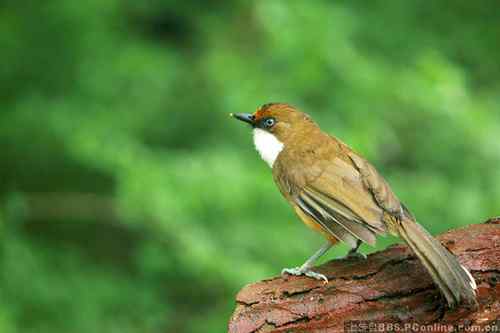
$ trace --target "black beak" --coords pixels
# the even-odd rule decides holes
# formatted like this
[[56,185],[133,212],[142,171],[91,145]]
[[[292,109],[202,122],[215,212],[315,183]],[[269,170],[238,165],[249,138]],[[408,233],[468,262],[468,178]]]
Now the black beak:
[[234,117],[234,118],[244,122],[248,123],[253,126],[254,124],[254,117],[252,114],[244,113],[231,113],[230,116]]

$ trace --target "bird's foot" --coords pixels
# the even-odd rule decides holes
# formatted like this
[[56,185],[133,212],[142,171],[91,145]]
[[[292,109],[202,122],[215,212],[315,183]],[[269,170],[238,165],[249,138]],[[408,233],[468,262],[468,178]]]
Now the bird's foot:
[[327,277],[324,275],[320,273],[315,272],[309,269],[309,268],[296,267],[294,268],[284,268],[281,273],[282,276],[286,275],[286,274],[298,276],[304,275],[313,278],[317,280],[321,280],[327,283],[329,282]]

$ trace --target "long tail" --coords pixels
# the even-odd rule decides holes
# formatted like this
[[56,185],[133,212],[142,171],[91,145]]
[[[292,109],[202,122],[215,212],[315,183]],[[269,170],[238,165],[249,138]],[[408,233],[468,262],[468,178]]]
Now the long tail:
[[450,309],[463,302],[473,306],[477,305],[475,288],[477,288],[475,281],[469,271],[458,262],[457,258],[446,249],[421,226],[410,217],[405,217],[398,225],[397,229],[400,235],[405,241],[420,260],[428,271],[448,302]]

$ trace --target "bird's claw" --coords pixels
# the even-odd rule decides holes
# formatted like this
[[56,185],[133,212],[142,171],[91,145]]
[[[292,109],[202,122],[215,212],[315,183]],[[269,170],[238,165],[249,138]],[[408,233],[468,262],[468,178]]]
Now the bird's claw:
[[326,285],[329,281],[328,278],[324,275],[320,273],[315,272],[311,270],[309,270],[304,273],[304,274],[309,277],[313,278],[317,280],[322,280]]
[[281,274],[283,276],[287,274],[294,275],[301,275],[300,267],[296,267],[294,268],[286,268],[282,269]]
[[324,275],[320,273],[315,272],[309,269],[303,269],[299,267],[294,267],[296,268],[284,268],[281,273],[282,276],[286,275],[286,274],[298,276],[303,275],[313,278],[317,280],[321,280],[327,283],[329,282],[327,277]]

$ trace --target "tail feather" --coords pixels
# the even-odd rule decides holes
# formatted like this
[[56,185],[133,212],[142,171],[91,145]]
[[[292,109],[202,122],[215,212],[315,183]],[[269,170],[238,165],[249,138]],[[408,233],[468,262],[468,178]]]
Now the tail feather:
[[474,279],[468,270],[459,263],[456,257],[445,248],[422,227],[411,218],[404,218],[398,225],[398,232],[426,268],[445,297],[450,307],[454,307],[462,302],[472,305],[477,305],[475,290],[476,286]]

